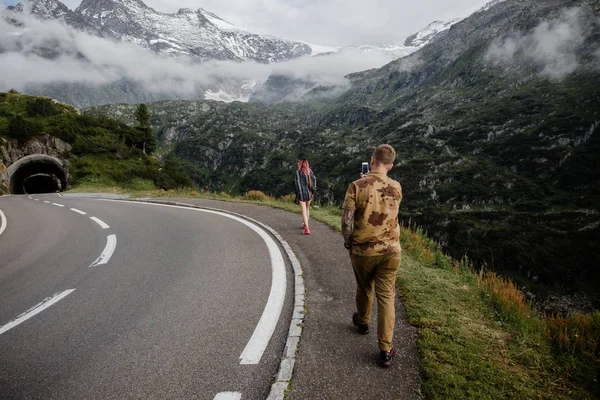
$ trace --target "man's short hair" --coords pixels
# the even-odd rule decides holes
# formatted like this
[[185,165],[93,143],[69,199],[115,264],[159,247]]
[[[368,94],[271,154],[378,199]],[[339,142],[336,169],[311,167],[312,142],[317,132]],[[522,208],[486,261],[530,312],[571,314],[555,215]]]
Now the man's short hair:
[[373,154],[374,161],[378,164],[393,164],[396,157],[396,153],[393,147],[387,144],[379,145],[375,150]]

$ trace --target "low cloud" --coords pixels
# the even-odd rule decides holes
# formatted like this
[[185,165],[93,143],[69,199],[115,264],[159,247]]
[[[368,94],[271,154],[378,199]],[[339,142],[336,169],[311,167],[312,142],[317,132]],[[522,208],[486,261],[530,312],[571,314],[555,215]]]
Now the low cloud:
[[528,34],[518,33],[494,41],[486,53],[486,60],[495,64],[506,64],[523,62],[532,63],[538,68],[540,74],[549,78],[560,80],[577,69],[581,65],[577,55],[584,42],[587,34],[588,26],[585,22],[585,12],[580,8],[564,10],[559,17],[553,20],[542,22]]
[[283,63],[272,65],[272,72],[281,75],[291,76],[295,78],[310,80],[322,85],[345,85],[346,81],[345,76],[351,73],[364,70],[380,67],[391,61],[389,57],[380,52],[375,51],[367,54],[358,50],[349,49],[340,51],[339,53],[315,56],[306,56]]
[[134,44],[113,41],[77,31],[56,21],[41,21],[24,15],[24,27],[16,27],[0,19],[0,92],[11,89],[24,90],[30,85],[61,83],[83,83],[87,85],[105,85],[124,79],[140,82],[146,90],[157,93],[170,92],[184,96],[197,93],[198,89],[219,88],[226,81],[265,81],[271,73],[277,73],[310,80],[325,85],[344,85],[344,76],[353,72],[382,66],[391,60],[381,53],[374,52],[367,55],[359,51],[348,51],[337,54],[306,57],[283,63],[266,65],[253,62],[238,63],[226,61],[215,61],[200,63],[192,58],[160,56]]
[[399,60],[394,63],[393,68],[398,72],[410,72],[417,68],[421,67],[423,65],[423,61],[420,57],[420,53],[414,53],[407,57],[403,58]]

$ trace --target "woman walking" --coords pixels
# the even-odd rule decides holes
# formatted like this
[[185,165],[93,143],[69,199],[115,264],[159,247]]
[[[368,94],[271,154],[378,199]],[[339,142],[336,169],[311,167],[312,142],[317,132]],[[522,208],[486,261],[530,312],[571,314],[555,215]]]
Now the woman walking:
[[309,224],[310,210],[310,203],[312,202],[316,188],[316,177],[310,168],[307,160],[303,158],[298,161],[298,168],[295,179],[295,185],[296,203],[300,205],[302,213],[303,227],[304,229],[303,234],[310,234]]

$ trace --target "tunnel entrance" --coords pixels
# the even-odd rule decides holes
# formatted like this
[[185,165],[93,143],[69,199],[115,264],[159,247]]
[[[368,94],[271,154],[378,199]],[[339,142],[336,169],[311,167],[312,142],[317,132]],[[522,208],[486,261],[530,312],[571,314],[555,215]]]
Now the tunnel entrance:
[[48,155],[37,154],[24,157],[20,159],[9,167],[7,170],[9,176],[10,192],[14,194],[51,193],[64,191],[67,187],[67,178],[68,174],[65,167],[61,161]]
[[25,179],[23,183],[24,192],[28,194],[48,193],[52,193],[62,191],[60,182],[57,177],[53,175],[43,174],[36,174],[38,175],[33,175]]

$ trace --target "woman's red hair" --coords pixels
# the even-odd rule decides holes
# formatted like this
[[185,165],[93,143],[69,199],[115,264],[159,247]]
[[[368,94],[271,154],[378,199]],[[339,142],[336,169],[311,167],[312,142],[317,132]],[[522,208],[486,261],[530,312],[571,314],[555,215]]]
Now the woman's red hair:
[[311,171],[309,164],[307,160],[303,159],[298,161],[298,168],[305,176],[309,176]]

